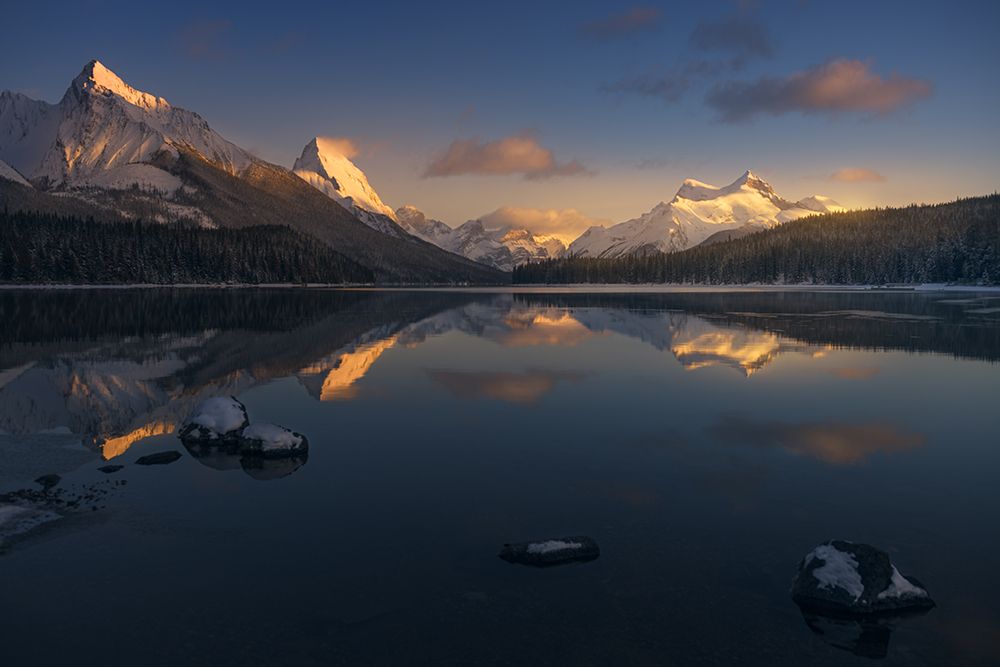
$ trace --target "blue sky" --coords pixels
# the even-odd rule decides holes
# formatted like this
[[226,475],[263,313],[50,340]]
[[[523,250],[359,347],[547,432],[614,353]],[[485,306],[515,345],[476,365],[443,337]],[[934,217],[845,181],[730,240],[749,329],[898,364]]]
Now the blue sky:
[[[317,3],[256,8],[245,3],[20,3],[5,10],[6,31],[0,46],[0,86],[55,102],[88,59],[97,58],[133,85],[200,113],[224,136],[274,162],[289,166],[312,135],[348,137],[359,147],[356,159],[385,200],[395,207],[409,202],[452,225],[504,206],[526,209],[576,209],[588,218],[617,221],[632,217],[671,197],[686,176],[724,185],[750,167],[791,199],[820,192],[851,206],[933,201],[996,191],[1000,182],[1000,39],[1000,2],[744,2],[403,3]],[[428,167],[448,156],[447,167],[428,177]]]

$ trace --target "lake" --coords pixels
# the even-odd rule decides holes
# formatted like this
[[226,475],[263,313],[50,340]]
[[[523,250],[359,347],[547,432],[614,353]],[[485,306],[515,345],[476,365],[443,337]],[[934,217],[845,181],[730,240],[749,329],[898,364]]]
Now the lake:
[[[4,665],[636,664],[801,665],[983,665],[1000,663],[1000,486],[1000,293],[833,291],[352,291],[313,289],[0,290],[0,488],[14,504],[32,504],[49,519],[29,530],[0,529],[0,656]],[[926,585],[938,606],[924,615],[858,620],[803,613],[788,595],[799,562],[812,548],[832,538],[870,543]],[[201,399],[231,395],[245,403],[251,419],[278,423],[308,436],[308,457],[263,462],[187,449],[175,433]],[[536,569],[497,558],[504,543],[587,534],[601,546],[597,560]],[[172,449],[183,455],[170,465],[136,466],[138,457]],[[32,480],[48,473],[63,479],[46,493]]]

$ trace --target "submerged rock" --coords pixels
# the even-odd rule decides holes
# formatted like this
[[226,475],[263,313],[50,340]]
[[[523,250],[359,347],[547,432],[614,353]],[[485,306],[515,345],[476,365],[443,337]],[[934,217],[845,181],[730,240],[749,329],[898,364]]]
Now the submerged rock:
[[500,558],[508,562],[537,566],[546,566],[572,562],[580,562],[593,560],[599,557],[600,551],[596,541],[589,537],[583,536],[574,536],[531,542],[505,544],[499,554]]
[[267,423],[255,423],[246,427],[241,434],[242,452],[247,455],[258,456],[266,458],[287,458],[300,457],[308,451],[308,441],[304,436],[284,427]]
[[111,474],[119,471],[123,469],[125,465],[117,464],[110,464],[98,468],[98,472],[99,471],[106,474]]
[[184,442],[204,442],[237,441],[241,432],[249,423],[246,407],[234,397],[213,397],[200,402],[185,422],[178,434]]
[[47,490],[52,488],[59,484],[61,480],[60,476],[56,474],[47,474],[37,478],[34,480],[37,484],[41,485],[43,489]]
[[909,610],[930,609],[935,604],[921,583],[916,579],[904,576],[891,562],[888,554],[872,546],[839,540],[833,540],[817,547],[802,559],[792,589],[793,600],[805,609],[856,614],[867,614]]
[[144,466],[155,465],[162,465],[171,463],[180,459],[182,455],[177,450],[168,450],[170,451],[159,452],[152,454],[143,456],[136,460],[135,464]]

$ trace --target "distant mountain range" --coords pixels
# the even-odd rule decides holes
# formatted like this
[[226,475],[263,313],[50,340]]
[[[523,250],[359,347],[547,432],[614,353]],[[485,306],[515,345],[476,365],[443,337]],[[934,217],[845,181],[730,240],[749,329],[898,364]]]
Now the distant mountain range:
[[[10,209],[118,220],[127,219],[188,223],[206,227],[286,226],[321,240],[349,261],[370,269],[379,283],[504,283],[505,276],[494,269],[445,251],[396,227],[393,233],[381,233],[357,218],[350,206],[322,194],[290,170],[264,161],[218,135],[198,114],[172,106],[165,99],[134,89],[98,61],[91,61],[75,79],[57,105],[7,91],[0,93],[0,205]],[[303,173],[317,166],[306,151],[300,161]]]
[[370,270],[378,283],[505,282],[503,274],[529,262],[570,257],[617,257],[671,252],[732,239],[810,215],[844,210],[830,198],[815,196],[793,202],[780,197],[768,183],[749,171],[725,188],[686,179],[674,197],[637,218],[609,227],[591,227],[567,247],[556,237],[537,234],[523,227],[493,227],[476,218],[454,227],[429,217],[412,205],[394,209],[384,202],[340,141],[314,137],[290,169],[270,164],[219,135],[197,114],[171,105],[165,99],[133,88],[98,61],[90,61],[69,87],[60,102],[52,104],[7,91],[0,93],[0,204],[12,211],[27,210],[84,218],[186,223],[206,227],[286,226],[322,241],[350,262]]
[[739,237],[809,215],[846,210],[828,197],[813,196],[793,203],[777,195],[771,185],[748,170],[734,182],[721,188],[691,179],[685,180],[670,203],[662,202],[640,217],[609,227],[592,227],[569,245],[568,255],[576,257],[619,257],[628,255],[671,252]]

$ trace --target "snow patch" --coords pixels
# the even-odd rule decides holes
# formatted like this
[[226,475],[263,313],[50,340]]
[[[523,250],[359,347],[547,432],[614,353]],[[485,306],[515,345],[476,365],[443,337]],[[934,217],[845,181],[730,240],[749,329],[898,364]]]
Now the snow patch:
[[205,429],[214,435],[224,435],[240,429],[246,422],[246,412],[242,405],[234,399],[229,397],[214,397],[205,400],[197,406],[193,415],[189,418],[188,423]]
[[900,573],[896,567],[892,565],[892,574],[890,584],[885,590],[878,594],[879,599],[910,597],[927,597],[928,595],[924,589],[914,585]]
[[294,450],[300,448],[303,441],[302,437],[283,427],[269,423],[255,423],[245,428],[242,434],[243,440],[252,440],[260,443],[261,452]]
[[813,569],[812,574],[819,582],[819,588],[839,588],[846,591],[857,601],[865,591],[861,576],[858,570],[858,563],[852,554],[842,551],[831,545],[825,543],[813,550],[806,558],[807,566],[815,557],[820,559],[825,563],[820,567]]
[[572,542],[561,540],[548,540],[546,541],[532,543],[528,545],[527,550],[528,554],[544,554],[559,551],[583,548],[583,544],[579,542]]

